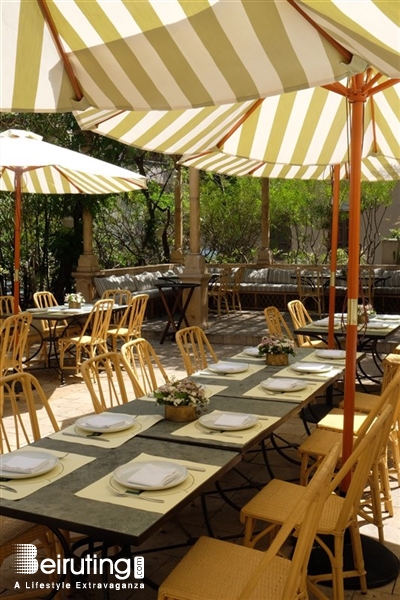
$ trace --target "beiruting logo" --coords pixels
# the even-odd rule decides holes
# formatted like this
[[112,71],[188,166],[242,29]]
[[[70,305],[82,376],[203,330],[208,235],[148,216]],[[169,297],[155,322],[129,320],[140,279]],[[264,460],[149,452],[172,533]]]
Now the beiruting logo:
[[[33,544],[13,544],[13,566],[16,574],[31,575],[39,572],[48,575],[55,574],[61,577],[69,574],[81,576],[109,574],[114,575],[118,582],[107,582],[95,583],[77,580],[74,584],[65,581],[57,582],[24,582],[23,589],[70,589],[74,587],[78,589],[143,589],[145,584],[125,581],[133,575],[134,579],[144,579],[144,557],[136,556],[132,561],[128,558],[121,558],[114,560],[110,558],[100,558],[95,555],[87,555],[83,558],[65,558],[58,554],[55,560],[48,558],[37,560],[37,547]],[[18,581],[14,584],[14,589],[22,589]]]

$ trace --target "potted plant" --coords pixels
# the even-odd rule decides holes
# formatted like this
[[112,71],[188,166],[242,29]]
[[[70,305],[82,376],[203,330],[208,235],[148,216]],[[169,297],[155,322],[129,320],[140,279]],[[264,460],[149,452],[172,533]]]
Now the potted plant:
[[267,365],[283,366],[288,364],[288,359],[289,355],[295,355],[295,344],[290,338],[283,336],[272,335],[270,336],[264,336],[258,346],[259,356],[265,355]]
[[173,379],[160,387],[153,392],[157,404],[165,406],[165,418],[172,421],[181,422],[195,420],[203,407],[209,403],[209,398],[204,387],[196,382],[187,378],[182,380]]
[[370,318],[374,317],[376,315],[376,311],[375,310],[371,304],[367,303],[368,304],[358,304],[357,309],[357,319],[359,324],[368,322]]
[[77,292],[79,293],[70,293],[65,295],[65,302],[69,304],[69,308],[81,308],[82,303],[84,303],[85,299],[81,292]]

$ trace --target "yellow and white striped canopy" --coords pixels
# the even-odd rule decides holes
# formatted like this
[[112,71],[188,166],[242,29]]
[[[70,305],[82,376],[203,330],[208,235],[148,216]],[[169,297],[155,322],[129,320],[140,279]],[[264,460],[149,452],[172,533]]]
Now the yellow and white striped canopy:
[[139,174],[112,164],[42,141],[42,137],[30,132],[15,130],[10,130],[0,134],[0,191],[15,192],[15,173],[17,168],[22,174],[22,193],[69,194],[98,194],[119,193],[146,188],[146,179]]
[[[313,88],[266,98],[258,101],[181,111],[153,111],[143,112],[121,111],[102,111],[93,108],[74,113],[80,126],[132,146],[163,153],[182,155],[190,155],[219,150],[227,154],[269,164],[314,165],[330,165],[348,162],[349,155],[351,114],[346,97],[324,88]],[[366,103],[364,113],[363,157],[379,154],[400,160],[400,82],[371,96]],[[382,77],[376,85],[386,84],[387,79]]]
[[[231,176],[248,176],[268,178],[297,179],[308,180],[312,179],[329,181],[332,176],[332,170],[330,166],[309,165],[305,166],[261,163],[255,160],[232,156],[219,151],[198,157],[185,157],[179,162],[184,166]],[[361,169],[361,180],[366,182],[400,180],[400,160],[381,157],[370,157],[362,160]],[[349,163],[340,165],[340,179],[348,179],[350,171]]]
[[0,109],[4,111],[37,112],[70,111],[75,101],[102,109],[141,110],[158,110],[181,109],[241,102],[325,84],[364,70],[370,64],[387,76],[400,77],[400,48],[399,13],[396,0],[327,0],[323,2],[296,0],[201,0],[194,2],[186,0],[111,0],[1,0],[1,77]]

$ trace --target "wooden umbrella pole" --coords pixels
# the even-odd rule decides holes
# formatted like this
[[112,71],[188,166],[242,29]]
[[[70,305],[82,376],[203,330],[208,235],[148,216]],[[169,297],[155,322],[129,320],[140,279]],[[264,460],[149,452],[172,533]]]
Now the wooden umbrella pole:
[[[352,106],[351,140],[350,157],[350,184],[349,199],[350,203],[349,218],[348,269],[347,285],[348,289],[347,319],[345,376],[344,388],[345,398],[343,442],[343,462],[345,462],[352,452],[353,441],[354,408],[355,396],[357,340],[357,310],[359,286],[359,254],[360,232],[360,203],[361,181],[361,163],[363,135],[363,120],[364,104],[367,98],[363,91],[363,74],[358,74],[352,78],[352,88],[349,95],[349,101]],[[350,474],[343,480],[342,489],[346,491],[350,482]]]
[[19,313],[19,299],[20,289],[19,280],[20,258],[20,244],[21,222],[21,191],[22,185],[21,185],[23,173],[22,168],[15,168],[15,205],[14,209],[15,213],[14,220],[14,285],[13,289],[14,299],[14,314]]
[[339,210],[340,188],[340,165],[334,165],[333,170],[332,218],[331,229],[331,245],[330,268],[329,306],[329,318],[328,341],[328,348],[334,348],[334,317],[335,309],[336,287],[337,252],[338,242],[338,228]]

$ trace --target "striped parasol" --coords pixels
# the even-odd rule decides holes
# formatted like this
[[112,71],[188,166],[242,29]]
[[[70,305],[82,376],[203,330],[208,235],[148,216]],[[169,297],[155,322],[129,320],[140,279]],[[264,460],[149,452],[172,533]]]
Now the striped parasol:
[[119,193],[146,188],[146,181],[144,177],[131,171],[68,149],[44,142],[40,136],[31,132],[16,130],[10,130],[0,134],[0,190],[4,191],[15,192],[15,214],[14,225],[15,235],[14,258],[14,311],[18,313],[19,293],[20,240],[22,193],[69,194],[100,194]]
[[169,110],[239,102],[327,84],[362,71],[370,64],[389,77],[400,77],[399,51],[400,47],[398,6],[392,0],[363,0],[362,7],[353,1],[273,0],[255,2],[251,0],[205,0],[197,3],[184,0],[150,1],[114,0],[110,2],[77,0],[3,0],[1,4],[2,50],[1,111],[50,112],[71,111],[75,100],[100,108],[128,110]]

